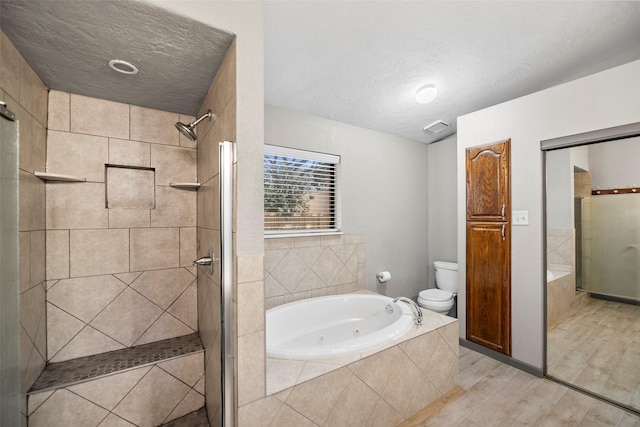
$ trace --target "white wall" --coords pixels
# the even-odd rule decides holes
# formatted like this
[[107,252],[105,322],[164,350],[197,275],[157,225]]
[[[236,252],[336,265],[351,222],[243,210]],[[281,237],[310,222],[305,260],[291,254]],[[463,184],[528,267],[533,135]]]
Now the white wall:
[[589,146],[589,159],[592,175],[592,188],[610,189],[615,187],[622,188],[636,186],[640,186],[640,169],[638,166],[638,159],[640,159],[640,137],[608,142]]
[[530,225],[513,227],[512,240],[512,340],[513,358],[537,368],[543,368],[543,251],[543,216],[542,157],[539,141],[553,138],[601,129],[640,121],[640,60],[463,116],[458,119],[458,252],[460,293],[458,299],[461,337],[466,337],[465,295],[466,269],[465,202],[465,148],[510,138],[512,142],[511,166],[512,184],[512,206],[514,210],[529,210]]
[[457,262],[458,256],[457,247],[458,243],[457,216],[457,169],[456,158],[457,136],[453,135],[441,141],[428,145],[428,182],[429,254],[429,287],[435,287],[435,276],[433,266],[433,261],[440,261]]
[[[265,110],[265,143],[341,155],[342,169],[342,228],[345,233],[364,233],[366,237],[366,284],[368,289],[392,296],[415,296],[428,285],[428,251],[427,168],[428,164],[427,146],[418,142],[329,120],[290,110],[266,105]],[[392,279],[384,285],[378,285],[375,273],[384,270],[391,271]]]
[[569,229],[574,227],[573,209],[573,197],[574,191],[573,168],[571,164],[571,153],[569,149],[551,151],[547,155],[546,169],[547,183],[547,227],[556,229],[561,228]]

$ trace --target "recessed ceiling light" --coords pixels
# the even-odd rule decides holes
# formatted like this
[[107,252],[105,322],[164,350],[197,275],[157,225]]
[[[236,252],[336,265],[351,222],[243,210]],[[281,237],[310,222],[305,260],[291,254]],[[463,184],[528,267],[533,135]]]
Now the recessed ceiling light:
[[112,69],[118,72],[129,75],[133,75],[138,73],[137,67],[130,63],[126,61],[122,60],[110,60],[109,65]]
[[437,94],[437,90],[434,84],[428,84],[419,88],[416,93],[416,101],[421,104],[426,104],[432,102],[436,98]]

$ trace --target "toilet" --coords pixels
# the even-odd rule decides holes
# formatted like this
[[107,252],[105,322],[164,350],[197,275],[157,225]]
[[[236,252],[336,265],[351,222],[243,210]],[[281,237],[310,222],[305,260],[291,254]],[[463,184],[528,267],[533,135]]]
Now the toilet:
[[454,304],[458,289],[458,267],[457,263],[446,262],[442,261],[435,261],[434,264],[436,284],[437,288],[424,290],[420,292],[417,301],[420,307],[442,314],[447,314],[452,308]]

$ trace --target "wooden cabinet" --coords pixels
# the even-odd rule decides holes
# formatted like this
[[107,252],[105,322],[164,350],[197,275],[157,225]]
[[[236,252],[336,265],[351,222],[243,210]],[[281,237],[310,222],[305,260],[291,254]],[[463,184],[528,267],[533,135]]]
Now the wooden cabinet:
[[467,238],[466,269],[466,307],[467,339],[496,351],[511,355],[511,206],[510,183],[510,139],[495,144],[467,149],[466,156],[467,198],[467,219],[466,234]]

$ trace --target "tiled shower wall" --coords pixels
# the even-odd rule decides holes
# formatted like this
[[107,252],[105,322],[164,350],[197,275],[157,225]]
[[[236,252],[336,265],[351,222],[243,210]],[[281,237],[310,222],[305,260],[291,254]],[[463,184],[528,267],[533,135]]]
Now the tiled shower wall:
[[191,266],[196,254],[196,192],[169,187],[170,182],[196,182],[196,144],[181,136],[174,127],[176,121],[190,122],[192,117],[51,90],[49,98],[49,112],[47,142],[47,172],[86,178],[86,182],[47,182],[46,189],[47,359],[54,362],[100,353],[191,333],[197,330],[196,270]]
[[199,332],[205,351],[205,374],[206,389],[212,391],[206,394],[207,413],[212,426],[221,426],[221,395],[217,391],[221,389],[220,342],[221,338],[220,323],[220,252],[219,151],[219,142],[225,140],[235,141],[236,108],[235,75],[235,43],[232,43],[222,64],[199,111],[199,117],[210,109],[216,118],[210,121],[206,120],[197,127],[198,141],[197,147],[198,181],[202,185],[197,193],[197,257],[206,256],[209,250],[213,250],[214,260],[214,273],[210,274],[208,267],[199,267],[197,284],[199,323]]
[[[44,367],[46,356],[45,277],[45,184],[32,173],[36,170],[43,170],[45,165],[47,109],[47,89],[32,69],[4,34],[0,31],[0,97],[17,116],[19,136],[19,198],[20,202],[19,239],[20,274],[20,332],[21,354],[21,376],[23,397]],[[23,417],[23,425],[26,425],[26,397],[21,406]]]
[[297,300],[320,296],[332,295],[350,292],[365,288],[365,253],[364,234],[346,234],[335,236],[281,238],[265,239],[265,304],[267,309],[279,305]]

